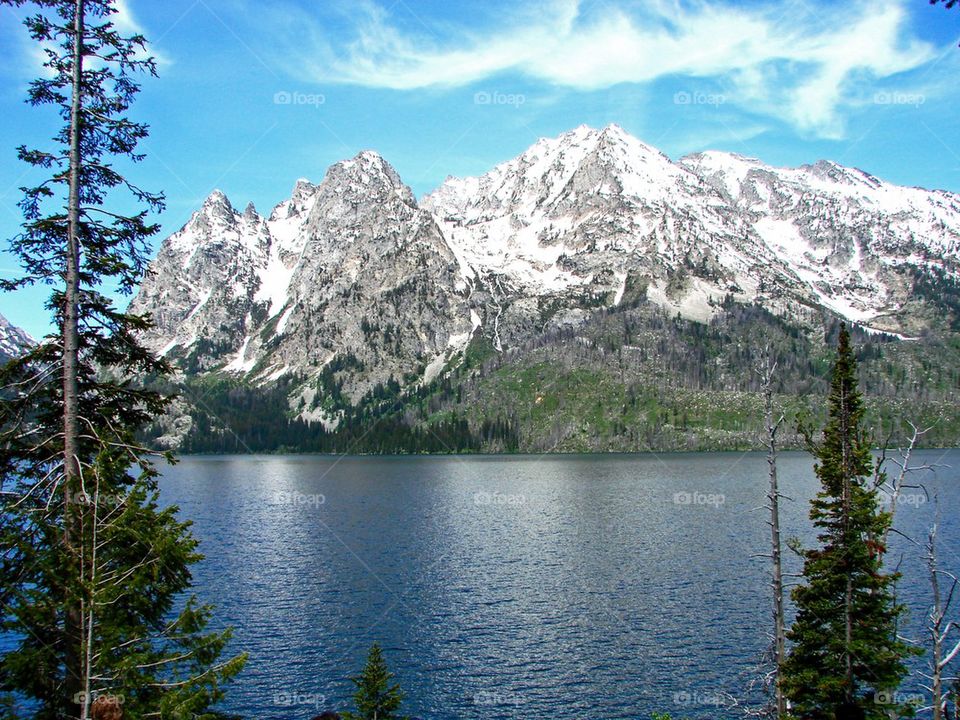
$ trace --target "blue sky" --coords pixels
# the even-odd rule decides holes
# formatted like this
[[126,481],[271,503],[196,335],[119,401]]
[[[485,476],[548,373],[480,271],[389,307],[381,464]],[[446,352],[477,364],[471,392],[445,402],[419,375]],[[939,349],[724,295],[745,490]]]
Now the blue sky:
[[[134,113],[153,127],[143,148],[149,157],[131,173],[141,185],[167,193],[162,237],[180,227],[211,189],[221,188],[239,209],[252,200],[263,213],[285,197],[300,176],[319,182],[330,164],[370,148],[382,153],[419,196],[435,187],[448,175],[476,175],[524,150],[541,136],[554,136],[583,123],[599,127],[614,122],[675,158],[704,149],[721,149],[757,157],[770,164],[793,166],[826,158],[869,171],[891,182],[960,191],[960,47],[960,12],[929,6],[926,0],[865,0],[861,2],[626,0],[210,0],[124,0],[117,21],[122,30],[144,32],[160,60],[160,78],[147,81]],[[13,236],[19,224],[18,187],[34,178],[15,158],[16,145],[45,144],[57,122],[51,111],[23,104],[27,82],[38,73],[39,59],[20,22],[25,10],[0,7],[0,104],[0,240]],[[0,297],[0,312],[38,337],[47,330],[42,289]],[[0,273],[17,272],[11,258],[0,255]]]

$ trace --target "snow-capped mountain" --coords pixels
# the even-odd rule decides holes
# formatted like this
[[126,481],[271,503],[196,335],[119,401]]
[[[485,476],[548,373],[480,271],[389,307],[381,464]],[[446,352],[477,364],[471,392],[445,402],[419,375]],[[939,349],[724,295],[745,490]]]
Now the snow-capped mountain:
[[864,172],[826,161],[795,169],[772,169],[755,160],[728,153],[708,152],[685,157],[681,163],[705,179],[752,226],[758,237],[807,288],[810,299],[851,320],[885,329],[913,332],[921,330],[927,319],[913,313],[913,283],[918,273],[956,278],[960,272],[960,197],[953,193],[895,186]]
[[185,226],[165,241],[130,309],[134,312],[150,312],[156,325],[148,337],[148,344],[161,354],[177,356],[177,350],[191,348],[195,370],[208,370],[222,364],[219,359],[225,354],[236,351],[246,331],[252,328],[257,293],[271,257],[282,255],[281,243],[274,242],[266,222],[251,207],[239,214],[222,192],[214,191]]
[[21,328],[14,326],[2,315],[0,315],[0,364],[7,362],[11,359],[19,356],[31,348],[36,344],[35,340]]
[[[919,277],[955,284],[960,277],[960,195],[893,186],[862,172],[826,162],[784,170],[729,153],[703,152],[676,162],[613,125],[600,130],[583,127],[537,143],[521,155],[476,178],[450,178],[419,203],[385,159],[370,151],[331,166],[321,184],[298,181],[291,196],[264,218],[250,205],[241,213],[217,190],[180,230],[165,241],[131,309],[152,314],[156,324],[145,340],[189,372],[218,370],[265,382],[290,374],[312,379],[337,357],[338,391],[352,400],[392,378],[408,385],[432,379],[482,332],[499,351],[517,346],[548,328],[585,322],[595,309],[646,300],[693,320],[708,320],[729,300],[759,304],[808,324],[827,311],[876,329],[911,335],[938,322],[936,298],[914,292]],[[301,417],[337,422],[323,409],[325,388],[307,380],[290,401]]]
[[[192,371],[216,369],[271,380],[292,372],[314,376],[336,357],[350,366],[351,376],[341,392],[352,399],[393,378],[428,379],[465,347],[480,320],[470,311],[464,271],[431,215],[419,207],[412,192],[378,154],[366,152],[331,167],[320,185],[298,182],[291,199],[278,205],[265,220],[251,206],[242,214],[233,209],[223,193],[214,192],[185,227],[166,240],[131,309],[152,314],[156,325],[146,339],[149,345]],[[313,387],[307,387],[293,405],[305,416],[327,421]]]
[[586,286],[619,302],[634,277],[641,278],[649,299],[693,319],[708,319],[728,293],[743,302],[759,301],[777,310],[787,310],[799,303],[811,308],[826,308],[846,318],[893,332],[916,331],[916,317],[904,312],[911,301],[913,273],[934,270],[958,274],[960,199],[955,194],[892,186],[862,172],[826,162],[794,170],[773,168],[732,154],[713,152],[689,156],[677,163],[613,125],[598,131],[584,126],[554,139],[541,140],[525,153],[478,178],[451,178],[422,202],[438,217],[452,245],[475,271],[506,277],[522,292],[544,295]]

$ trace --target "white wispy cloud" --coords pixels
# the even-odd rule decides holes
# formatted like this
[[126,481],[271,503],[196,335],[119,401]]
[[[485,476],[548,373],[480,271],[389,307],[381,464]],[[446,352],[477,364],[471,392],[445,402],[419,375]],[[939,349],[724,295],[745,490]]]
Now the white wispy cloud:
[[[53,72],[42,67],[48,59],[46,51],[47,44],[40,44],[29,37],[22,25],[25,16],[33,12],[30,8],[16,10],[12,9],[3,19],[5,23],[9,22],[13,27],[3,29],[9,32],[13,41],[17,43],[25,60],[23,63],[10,63],[12,70],[11,74],[17,74],[23,79],[31,79],[36,76],[51,77]],[[115,13],[110,16],[110,21],[121,36],[144,35],[150,41],[150,32],[141,25],[127,0],[114,0]],[[146,50],[137,53],[138,59],[153,56],[156,63],[160,66],[167,66],[173,63],[167,55],[158,51],[148,44]],[[97,24],[103,22],[102,18],[96,18],[90,22]],[[89,65],[96,65],[91,60]]]
[[[110,19],[121,36],[143,35],[149,43],[151,39],[151,34],[149,30],[145,29],[137,19],[127,0],[114,0],[114,7],[116,11]],[[140,58],[152,56],[159,67],[164,67],[172,64],[170,57],[148,44],[145,51],[137,54]]]
[[742,7],[715,1],[650,0],[624,5],[608,0],[557,0],[531,4],[524,10],[511,12],[499,25],[478,31],[467,28],[400,26],[383,7],[367,1],[352,5],[352,20],[347,33],[327,34],[306,16],[296,18],[301,44],[294,61],[297,72],[314,81],[404,90],[463,86],[503,72],[516,72],[536,81],[576,90],[597,90],[623,83],[649,83],[666,77],[708,79],[729,87],[728,101],[786,121],[801,131],[828,137],[840,137],[844,131],[844,112],[858,88],[922,66],[933,58],[936,50],[913,34],[904,0],[862,0],[857,3],[816,4],[813,0],[788,1]]

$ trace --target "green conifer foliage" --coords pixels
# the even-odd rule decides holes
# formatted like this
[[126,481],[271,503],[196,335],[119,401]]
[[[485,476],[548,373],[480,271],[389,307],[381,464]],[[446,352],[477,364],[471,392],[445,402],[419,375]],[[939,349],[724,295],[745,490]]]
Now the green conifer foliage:
[[815,470],[822,487],[811,504],[810,517],[818,531],[818,546],[805,552],[803,583],[792,592],[798,615],[788,634],[792,647],[782,669],[782,684],[794,718],[862,717],[879,720],[888,718],[890,711],[909,714],[911,708],[894,704],[896,690],[907,673],[904,660],[913,651],[896,637],[897,623],[904,608],[896,602],[893,589],[898,574],[883,571],[883,539],[892,519],[880,509],[875,488],[874,467],[869,444],[861,425],[864,414],[863,400],[858,388],[857,367],[846,326],[841,328],[828,405],[829,417],[820,442],[810,446],[818,461]]
[[354,696],[355,713],[345,713],[346,720],[393,720],[401,717],[397,714],[403,699],[403,694],[398,684],[392,682],[393,676],[387,666],[379,645],[375,642],[370,650],[362,674],[352,679],[357,689]]
[[156,71],[142,36],[123,37],[112,24],[116,0],[0,0],[0,5],[31,5],[25,25],[46,58],[43,75],[31,84],[28,99],[33,106],[52,106],[64,122],[48,148],[18,148],[19,157],[42,177],[35,186],[23,188],[24,224],[9,246],[24,271],[20,277],[0,283],[4,291],[32,284],[49,285],[53,331],[30,353],[0,368],[0,632],[17,641],[0,659],[0,717],[13,717],[19,702],[38,720],[88,719],[94,698],[109,697],[130,718],[209,718],[226,682],[242,668],[244,657],[220,658],[230,634],[205,631],[211,609],[185,596],[191,585],[190,566],[200,558],[188,525],[158,503],[154,453],[137,445],[135,435],[165,409],[167,398],[139,386],[132,378],[163,375],[168,368],[139,343],[138,333],[148,327],[149,319],[119,311],[105,286],[130,294],[146,269],[149,237],[159,229],[147,216],[163,208],[162,196],[144,191],[117,170],[116,164],[141,160],[137,147],[148,128],[128,116],[139,87],[135,75]]

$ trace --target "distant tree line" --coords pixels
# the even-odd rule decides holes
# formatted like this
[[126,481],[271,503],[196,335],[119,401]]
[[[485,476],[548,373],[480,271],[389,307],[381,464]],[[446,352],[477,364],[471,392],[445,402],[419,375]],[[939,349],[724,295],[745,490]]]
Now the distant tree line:
[[[309,421],[293,415],[289,405],[289,395],[302,380],[290,375],[271,385],[259,386],[223,379],[188,383],[178,388],[188,407],[192,425],[180,449],[185,453],[263,453],[282,452],[375,454],[453,453],[476,452],[493,447],[510,452],[518,450],[518,430],[508,418],[496,417],[473,424],[455,413],[422,422],[411,422],[411,404],[415,407],[416,393],[407,398],[396,381],[376,386],[355,407],[340,398],[338,383],[327,384],[332,388],[331,397],[340,400],[334,406],[335,427],[327,430],[319,420]],[[144,431],[144,439],[162,435],[161,423],[154,423]]]

